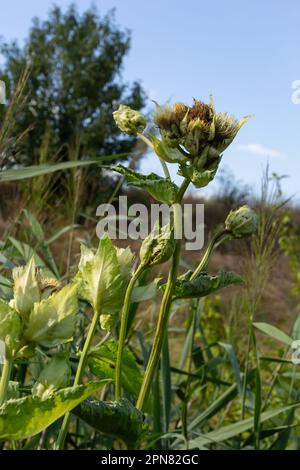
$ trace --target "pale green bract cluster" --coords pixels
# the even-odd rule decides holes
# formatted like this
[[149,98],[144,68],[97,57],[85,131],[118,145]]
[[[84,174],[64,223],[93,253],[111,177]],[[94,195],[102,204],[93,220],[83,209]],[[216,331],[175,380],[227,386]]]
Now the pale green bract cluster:
[[79,264],[79,271],[76,277],[76,281],[79,289],[79,296],[83,299],[87,301],[100,316],[100,324],[103,329],[109,331],[114,327],[119,317],[119,313],[123,303],[126,289],[130,278],[133,262],[133,255],[130,248],[123,249],[119,249],[114,246],[108,235],[104,235],[100,241],[98,249],[96,253],[84,246],[81,247],[81,258]]
[[14,296],[9,303],[1,299],[0,304],[0,338],[5,344],[5,353],[7,358],[14,357],[30,356],[34,351],[36,345],[47,347],[52,347],[72,340],[75,328],[76,313],[78,309],[77,294],[77,286],[73,284],[67,285],[57,292],[52,292],[58,288],[58,280],[45,277],[36,265],[33,257],[25,266],[13,269],[13,292]]
[[226,219],[225,224],[226,231],[234,238],[242,238],[251,235],[257,231],[258,225],[258,217],[254,210],[245,205],[236,210],[230,211]]
[[121,105],[113,114],[114,119],[118,127],[125,133],[132,135],[143,132],[144,129],[147,123],[145,116],[140,112],[136,111],[125,105]]
[[157,224],[152,231],[145,239],[142,244],[140,251],[140,260],[142,265],[152,266],[156,265],[161,264],[169,260],[172,255],[173,255],[176,244],[174,237],[174,231],[169,224],[161,228]]

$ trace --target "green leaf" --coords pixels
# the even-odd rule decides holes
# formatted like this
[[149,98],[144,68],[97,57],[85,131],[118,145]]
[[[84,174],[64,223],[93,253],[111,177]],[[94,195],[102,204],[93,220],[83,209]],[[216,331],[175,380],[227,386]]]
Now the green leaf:
[[52,396],[58,389],[66,387],[69,385],[71,376],[71,369],[68,354],[69,353],[61,352],[54,355],[45,367],[44,367],[32,389],[32,394],[39,397],[43,400],[48,398]]
[[293,329],[292,336],[294,340],[299,340],[300,338],[300,315],[299,315],[296,320],[294,324]]
[[134,303],[139,303],[144,301],[151,300],[156,297],[158,289],[158,284],[161,280],[161,278],[155,278],[153,281],[146,285],[140,286],[136,286],[133,290],[133,292],[131,298],[131,302]]
[[233,346],[227,343],[219,342],[218,344],[222,347],[224,348],[227,353],[233,369],[235,376],[236,381],[240,396],[242,396],[242,387],[241,374],[238,362]]
[[105,381],[95,383],[91,383],[87,385],[82,385],[75,387],[71,387],[63,389],[55,393],[54,396],[44,400],[36,396],[27,396],[23,398],[8,400],[5,404],[0,407],[0,439],[21,439],[29,437],[39,433],[66,413],[70,411],[74,408],[82,401],[99,389]]
[[232,284],[235,284],[243,282],[240,276],[232,272],[221,272],[215,276],[211,276],[203,273],[194,279],[191,280],[189,279],[192,273],[188,272],[182,276],[177,279],[176,284],[174,291],[174,298],[178,299],[185,298],[197,298],[204,297],[210,294],[215,292],[220,289],[228,286]]
[[179,172],[177,173],[187,178],[191,179],[190,180],[196,188],[201,188],[207,186],[214,178],[216,174],[218,167],[219,166],[217,166],[212,169],[201,170],[201,171],[198,170],[192,166],[188,166],[182,165]]
[[90,303],[95,311],[101,311],[100,321],[103,329],[110,330],[117,320],[116,316],[119,312],[123,303],[126,290],[132,266],[133,256],[130,249],[123,250],[115,248],[107,233],[100,240],[98,249],[95,255],[86,247],[82,245],[82,253],[79,265],[79,272],[76,277],[79,287],[79,295]]
[[175,202],[178,190],[178,187],[168,178],[163,178],[159,176],[154,173],[147,175],[142,175],[132,170],[121,165],[113,166],[112,165],[111,169],[125,176],[128,184],[132,186],[141,188],[145,190],[157,200],[164,203],[168,204],[172,204]]
[[17,240],[12,237],[9,237],[9,240],[14,247],[25,262],[29,262],[33,256],[36,265],[40,270],[42,273],[44,277],[53,277],[54,275],[53,271],[47,266],[46,265],[44,260],[39,256],[35,250],[31,248],[28,244],[21,242]]
[[75,328],[76,316],[78,311],[77,290],[77,285],[74,283],[66,286],[58,292],[38,303],[34,303],[34,307],[29,316],[29,319],[24,334],[27,340],[48,347],[52,347],[72,340]]
[[[115,379],[115,368],[117,353],[117,344],[113,339],[94,349],[89,353],[88,364],[92,373],[100,378],[109,378],[113,380]],[[142,381],[142,377],[134,356],[128,349],[125,349],[123,354],[122,369],[122,384],[125,390],[136,399],[138,395]]]
[[134,407],[129,400],[123,398],[118,401],[112,402],[108,402],[93,400],[88,400],[83,402],[73,410],[73,413],[100,432],[121,438],[127,443],[134,443],[143,435],[143,414]]
[[[210,432],[206,434],[189,441],[189,448],[191,449],[201,447],[201,446],[221,442],[229,439],[254,428],[254,418],[252,417],[240,421],[236,423],[225,426]],[[260,424],[266,421],[274,418],[280,414],[287,412],[291,410],[300,406],[300,402],[298,402],[287,406],[275,409],[272,409],[262,413],[260,417]]]
[[54,164],[48,164],[34,165],[27,167],[10,169],[8,170],[2,170],[0,173],[0,182],[4,182],[16,181],[39,176],[52,173],[58,171],[75,168],[78,167],[82,167],[94,164],[99,164],[109,160],[113,160],[121,157],[128,156],[124,153],[115,155],[105,156],[99,158],[87,160],[81,160],[62,162]]
[[33,234],[39,242],[43,242],[45,239],[45,235],[43,229],[41,225],[33,214],[30,213],[27,209],[23,209],[23,211],[26,217],[30,224],[31,229]]
[[274,339],[283,343],[290,346],[293,341],[293,339],[291,338],[282,331],[275,327],[267,323],[261,322],[256,322],[252,324],[261,331]]

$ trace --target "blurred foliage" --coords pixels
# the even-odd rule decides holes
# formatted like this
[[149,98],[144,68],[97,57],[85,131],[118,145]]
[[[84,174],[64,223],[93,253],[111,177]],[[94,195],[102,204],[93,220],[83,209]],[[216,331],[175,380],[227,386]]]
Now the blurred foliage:
[[[123,30],[116,24],[113,11],[100,17],[96,9],[92,8],[80,15],[73,4],[64,13],[58,5],[53,7],[47,20],[34,19],[29,34],[22,48],[15,42],[1,44],[1,52],[4,62],[0,74],[7,85],[8,99],[16,92],[18,81],[25,69],[29,72],[22,90],[24,102],[14,117],[14,127],[5,160],[1,162],[2,168],[10,167],[16,163],[29,165],[47,162],[87,158],[97,156],[130,152],[135,144],[135,137],[121,136],[112,118],[112,110],[120,101],[140,110],[144,104],[144,93],[139,83],[128,84],[121,81],[121,74],[123,61],[130,48],[130,32]],[[101,178],[90,168],[88,172],[90,190],[81,195],[85,199],[82,204],[88,202],[91,196],[94,200],[101,187]],[[56,183],[53,187],[46,185],[48,193],[59,192],[63,187]],[[29,130],[16,147],[15,142],[20,134],[24,134],[24,130]],[[5,109],[0,107],[0,120],[3,120]],[[36,183],[32,194],[37,194]]]

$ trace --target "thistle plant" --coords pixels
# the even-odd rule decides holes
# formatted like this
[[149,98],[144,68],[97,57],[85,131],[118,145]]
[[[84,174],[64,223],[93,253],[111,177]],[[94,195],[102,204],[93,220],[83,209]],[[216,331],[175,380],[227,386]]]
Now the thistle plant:
[[[164,179],[155,174],[142,175],[119,165],[112,169],[124,175],[130,185],[143,188],[159,201],[166,203],[173,208],[169,230],[170,234],[176,232],[182,224],[180,207],[185,193],[191,183],[198,189],[207,186],[214,178],[222,158],[222,154],[231,143],[244,123],[248,120],[249,115],[239,121],[226,113],[216,112],[212,98],[208,104],[195,99],[192,106],[179,102],[172,105],[161,106],[157,104],[154,116],[154,123],[160,134],[160,138],[152,133],[142,131],[146,128],[146,119],[140,113],[122,105],[114,114],[115,122],[123,132],[136,135],[149,145],[161,162],[165,176]],[[222,273],[213,279],[205,271],[214,248],[227,239],[244,237],[253,233],[256,229],[256,216],[249,208],[245,207],[228,215],[224,228],[214,236],[207,250],[195,271],[186,273],[178,278],[178,271],[181,253],[181,240],[169,236],[167,245],[163,247],[161,232],[154,232],[144,241],[140,253],[141,264],[133,276],[126,294],[121,320],[118,357],[116,369],[116,398],[120,398],[121,382],[122,353],[124,346],[130,299],[134,284],[142,272],[144,266],[149,266],[172,259],[167,282],[163,289],[163,295],[153,343],[136,407],[141,410],[145,408],[154,374],[157,369],[168,322],[171,303],[176,298],[200,297],[228,284],[240,281],[239,277],[231,273]],[[178,174],[184,178],[179,188],[170,179],[167,163],[178,165]]]
[[[229,213],[222,227],[218,227],[193,269],[179,274],[181,256],[182,202],[190,183],[198,189],[207,186],[215,177],[224,152],[248,118],[238,121],[226,113],[216,112],[212,99],[208,105],[195,99],[192,107],[181,103],[163,106],[157,105],[153,121],[160,136],[148,131],[148,120],[141,113],[123,105],[113,113],[116,123],[122,131],[135,136],[147,143],[162,165],[164,178],[154,173],[144,175],[122,165],[110,166],[112,170],[124,176],[128,184],[143,189],[159,202],[166,204],[170,207],[170,221],[164,226],[157,224],[143,242],[136,260],[130,249],[116,248],[107,234],[102,237],[96,252],[82,244],[77,274],[64,287],[55,275],[51,276],[32,258],[24,265],[12,271],[12,295],[10,299],[0,299],[0,340],[5,344],[5,359],[0,382],[0,438],[21,439],[30,437],[43,430],[60,417],[64,417],[55,448],[63,450],[70,425],[71,412],[98,430],[121,438],[131,447],[146,432],[142,414],[148,410],[152,382],[159,369],[159,363],[167,331],[172,303],[177,300],[192,299],[194,307],[198,300],[227,286],[242,282],[241,277],[233,272],[220,272],[214,275],[209,274],[209,263],[216,248],[226,241],[251,236],[256,230],[258,222],[255,212],[246,205]],[[162,296],[149,357],[142,374],[133,354],[126,346],[129,327],[130,307],[135,303],[148,299],[141,285],[145,271],[169,261],[168,279],[158,287]],[[44,364],[27,395],[11,399],[11,373],[14,363],[43,355]],[[109,381],[114,387],[115,401],[108,401],[104,392],[102,399],[84,400]],[[87,308],[93,313],[86,317],[80,342],[74,341],[79,313]],[[183,178],[179,188],[170,177],[168,164],[178,165],[178,172]],[[101,381],[85,383],[84,376],[91,374],[100,377]],[[156,296],[158,280],[149,284]],[[95,336],[102,331],[102,340],[95,345]]]

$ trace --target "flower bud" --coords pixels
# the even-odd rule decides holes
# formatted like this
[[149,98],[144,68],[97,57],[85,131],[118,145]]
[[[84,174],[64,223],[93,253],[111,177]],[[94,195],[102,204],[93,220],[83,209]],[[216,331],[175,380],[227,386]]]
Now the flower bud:
[[142,244],[140,251],[140,257],[141,263],[145,265],[152,266],[166,262],[173,254],[175,247],[174,232],[169,225],[165,225],[164,227],[160,228],[156,225],[151,233],[145,239]]
[[113,116],[116,123],[120,130],[127,134],[131,135],[135,135],[142,132],[146,126],[147,122],[145,116],[140,112],[132,109],[128,106],[124,105],[120,105],[117,111],[113,112]]
[[249,206],[245,205],[238,209],[230,212],[226,218],[225,225],[226,231],[230,233],[234,238],[241,238],[246,236],[251,235],[256,232],[258,225],[258,216]]

